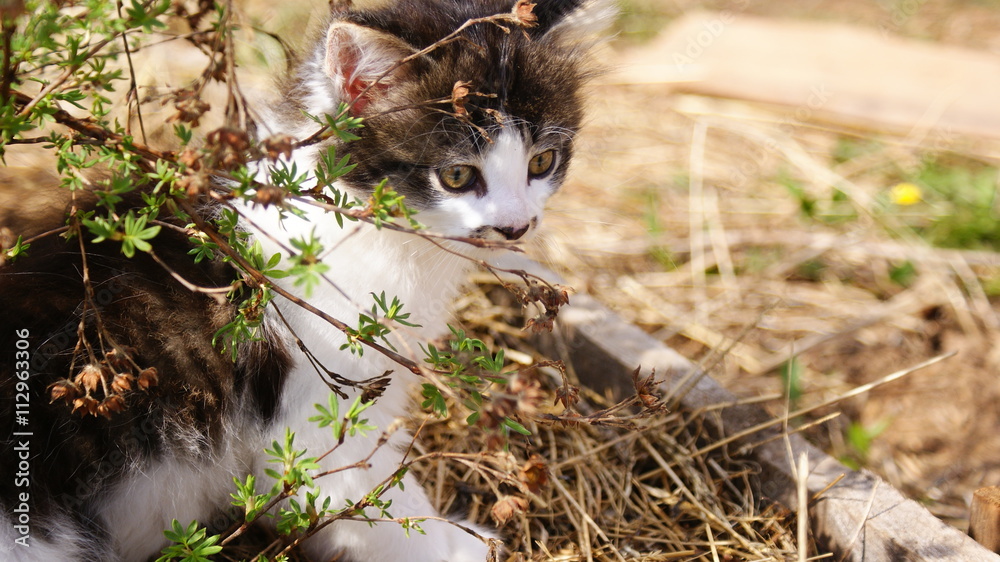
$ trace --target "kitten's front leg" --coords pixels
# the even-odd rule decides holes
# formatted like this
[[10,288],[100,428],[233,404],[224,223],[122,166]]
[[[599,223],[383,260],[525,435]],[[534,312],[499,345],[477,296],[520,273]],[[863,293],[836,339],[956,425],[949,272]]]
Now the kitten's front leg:
[[[408,535],[399,523],[380,522],[370,526],[366,521],[340,520],[327,525],[302,545],[310,556],[318,560],[327,560],[338,555],[356,561],[479,562],[486,560],[489,549],[487,544],[460,527],[445,521],[427,520],[418,523],[424,534],[411,530]],[[368,462],[369,468],[354,467],[320,477],[314,481],[322,493],[316,503],[320,506],[329,496],[333,511],[342,508],[346,501],[357,502],[393,475],[404,459],[399,447],[407,436],[399,432],[396,437],[379,448]],[[381,501],[392,503],[386,508],[387,515],[397,519],[412,518],[415,522],[424,517],[438,517],[437,512],[414,477],[407,475],[402,479],[402,488],[395,486],[381,494]],[[362,460],[376,445],[379,434],[374,432],[366,437],[350,437],[332,454],[322,460],[320,472],[339,469]],[[488,539],[494,535],[470,523],[457,521]],[[376,507],[368,507],[364,515],[376,519],[383,517]],[[324,440],[320,440],[308,451],[320,451]],[[297,500],[304,506],[305,489]],[[310,429],[302,428],[305,433],[313,433]]]

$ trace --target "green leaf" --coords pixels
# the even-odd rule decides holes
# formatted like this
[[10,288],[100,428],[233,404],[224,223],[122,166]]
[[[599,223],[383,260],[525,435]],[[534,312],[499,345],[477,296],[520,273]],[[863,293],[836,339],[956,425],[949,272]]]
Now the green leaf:
[[7,260],[13,263],[19,256],[26,255],[27,250],[30,248],[30,244],[25,244],[23,241],[23,237],[19,235],[15,243],[11,248],[4,250],[3,254]]
[[502,426],[515,432],[523,435],[530,436],[531,432],[519,423],[508,417],[501,422]]

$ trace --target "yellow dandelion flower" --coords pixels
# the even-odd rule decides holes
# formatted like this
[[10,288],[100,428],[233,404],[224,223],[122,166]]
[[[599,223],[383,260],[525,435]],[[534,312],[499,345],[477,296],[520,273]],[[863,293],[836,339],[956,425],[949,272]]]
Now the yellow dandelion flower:
[[894,204],[904,206],[916,204],[922,200],[922,192],[919,186],[912,183],[904,182],[896,185],[891,188],[891,199]]

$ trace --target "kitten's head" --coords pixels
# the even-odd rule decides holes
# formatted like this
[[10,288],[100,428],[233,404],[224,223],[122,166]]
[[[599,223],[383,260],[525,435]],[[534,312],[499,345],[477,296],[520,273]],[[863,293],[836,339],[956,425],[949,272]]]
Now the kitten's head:
[[420,213],[419,220],[441,234],[501,240],[521,238],[537,227],[545,201],[563,183],[572,154],[572,141],[582,118],[581,86],[592,73],[588,54],[595,38],[615,13],[604,0],[538,0],[533,12],[538,26],[523,29],[509,22],[479,23],[465,29],[460,37],[423,54],[419,52],[448,35],[468,20],[511,11],[516,0],[397,0],[381,10],[340,13],[327,30],[323,49],[314,60],[313,73],[321,77],[311,80],[304,104],[314,110],[323,95],[330,111],[341,101],[351,100],[400,59],[413,57],[365,92],[352,109],[353,114],[366,118],[360,137],[347,147],[358,167],[344,179],[353,192],[363,194],[384,178]]

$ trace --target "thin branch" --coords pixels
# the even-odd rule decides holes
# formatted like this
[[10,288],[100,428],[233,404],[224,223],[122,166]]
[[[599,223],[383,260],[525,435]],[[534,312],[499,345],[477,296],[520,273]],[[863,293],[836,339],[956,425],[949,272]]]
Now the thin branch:
[[[434,239],[455,241],[479,248],[492,249],[503,249],[518,252],[523,252],[518,242],[502,240],[489,240],[478,238],[452,236],[419,230],[393,222],[384,222],[380,223],[379,228],[412,234],[429,240]],[[341,207],[311,198],[292,196],[290,200],[320,208],[326,211],[341,214],[374,225],[375,222],[369,210],[356,208],[350,209]],[[471,258],[467,258],[481,264],[485,264],[485,262]],[[445,250],[458,255],[462,255],[447,249]]]
[[49,236],[61,234],[70,230],[71,226],[66,225],[36,235],[30,238],[23,240],[22,244],[29,244],[34,242],[38,240]]
[[172,268],[165,262],[151,249],[148,253],[153,259],[158,264],[162,267],[177,281],[190,291],[210,295],[220,304],[227,302],[224,295],[238,288],[239,284],[235,283],[222,287],[203,287],[195,284],[187,280]]
[[[133,60],[126,33],[122,33],[121,36],[127,60],[130,77],[130,83],[129,90],[126,97],[128,107],[131,108],[133,102],[135,103],[136,113],[142,137],[144,143],[148,143],[142,115],[141,104],[138,99],[138,89]],[[122,19],[122,0],[117,0],[117,7],[118,17]],[[131,134],[131,121],[128,114],[126,117],[126,133]],[[130,110],[126,113],[130,114]]]
[[0,20],[0,26],[2,26],[2,47],[3,53],[2,66],[0,78],[0,104],[7,105],[9,101],[10,88],[13,83],[17,73],[17,65],[12,63],[12,40],[13,36],[16,31],[16,24],[13,18],[9,19],[3,16]]
[[[250,277],[259,285],[268,287],[279,295],[300,307],[314,314],[345,334],[349,334],[351,329],[348,325],[275,284],[262,273],[255,268],[234,250],[229,245],[197,212],[188,200],[177,200],[178,204],[192,219],[201,231],[208,235],[224,254],[228,256]],[[359,339],[362,344],[379,352],[416,375],[424,376],[427,370],[415,362],[375,342],[363,339]]]
[[24,106],[18,114],[18,117],[23,118],[30,114],[31,110],[48,95],[60,87],[73,76],[80,67],[99,52],[108,44],[116,38],[116,36],[111,36],[98,42],[83,56],[78,64],[68,66],[60,76],[46,86]]
[[[102,141],[106,146],[117,146],[123,143],[125,139],[120,135],[111,132],[90,120],[77,118],[62,109],[57,109],[50,116],[57,122],[88,137]],[[170,152],[159,151],[141,143],[131,142],[129,147],[140,156],[153,161],[160,159],[172,160],[174,155]],[[31,97],[17,91],[12,91],[11,94],[17,102],[25,104],[36,103]],[[140,162],[146,169],[151,169],[148,163]]]
[[905,369],[890,374],[876,381],[859,386],[844,394],[824,401],[818,404],[797,410],[780,418],[776,418],[739,432],[696,450],[691,456],[698,456],[719,448],[752,434],[774,426],[824,407],[828,406],[867,392],[877,387],[899,379],[914,372],[954,356],[958,352],[949,352],[932,358]]

